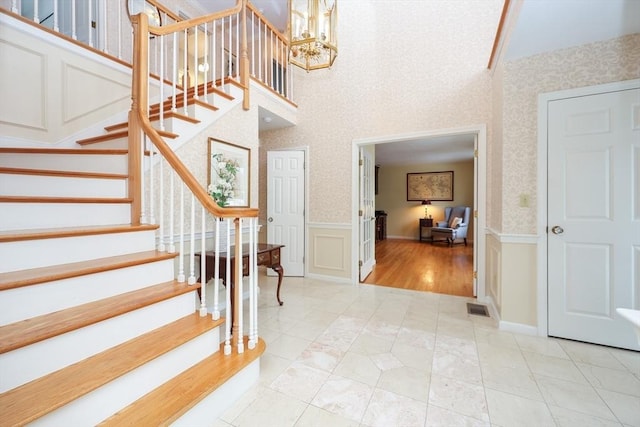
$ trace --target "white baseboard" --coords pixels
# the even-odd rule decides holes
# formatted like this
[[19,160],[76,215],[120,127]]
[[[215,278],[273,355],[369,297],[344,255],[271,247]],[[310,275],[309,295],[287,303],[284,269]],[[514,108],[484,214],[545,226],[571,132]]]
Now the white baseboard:
[[504,331],[518,333],[526,335],[538,336],[538,328],[534,326],[523,324],[503,321],[499,321],[499,329]]
[[328,281],[336,283],[352,284],[351,278],[347,278],[331,276],[323,275],[315,273],[308,273],[303,277],[314,279]]

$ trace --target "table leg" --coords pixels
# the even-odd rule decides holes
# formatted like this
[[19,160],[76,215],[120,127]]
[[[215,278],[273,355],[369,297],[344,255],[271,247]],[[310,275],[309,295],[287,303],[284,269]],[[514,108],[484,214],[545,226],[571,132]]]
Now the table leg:
[[279,264],[271,267],[273,271],[274,271],[278,274],[277,295],[276,293],[278,304],[282,307],[283,303],[280,298],[280,289],[283,276],[283,270],[282,266]]

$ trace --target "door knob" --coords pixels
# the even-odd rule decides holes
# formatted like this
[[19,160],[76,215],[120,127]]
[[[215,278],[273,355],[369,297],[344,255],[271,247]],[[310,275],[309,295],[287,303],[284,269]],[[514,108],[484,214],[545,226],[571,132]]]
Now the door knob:
[[269,217],[268,220],[268,222],[273,222],[273,218],[271,217]]
[[557,234],[561,234],[565,231],[564,230],[562,227],[558,226],[553,226],[551,230],[554,234],[559,235]]

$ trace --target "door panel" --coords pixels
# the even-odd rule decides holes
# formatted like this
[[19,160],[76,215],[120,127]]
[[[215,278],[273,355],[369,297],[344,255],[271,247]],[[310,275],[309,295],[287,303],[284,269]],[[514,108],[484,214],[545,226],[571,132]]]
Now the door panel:
[[640,219],[634,206],[639,198],[637,153],[640,148],[640,126],[634,126],[634,106],[640,105],[640,90],[635,89],[550,101],[548,107],[548,229],[548,315],[549,335],[632,349],[639,349],[632,329],[615,311],[616,307],[637,308],[640,289],[637,255],[640,244]]
[[281,262],[285,276],[304,276],[304,215],[305,195],[304,172],[304,151],[267,151],[267,237],[268,243],[285,245],[281,252]]
[[366,146],[360,148],[360,192],[359,223],[360,235],[359,239],[360,247],[360,281],[363,281],[372,271],[375,260],[375,155],[374,146]]

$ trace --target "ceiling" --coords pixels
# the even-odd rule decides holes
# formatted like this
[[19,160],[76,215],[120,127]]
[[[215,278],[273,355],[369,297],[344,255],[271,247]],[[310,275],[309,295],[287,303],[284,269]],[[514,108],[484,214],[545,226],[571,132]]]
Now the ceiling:
[[[512,5],[520,8],[517,21],[512,30],[504,58],[510,60],[550,51],[614,38],[640,32],[640,0],[511,0]],[[473,135],[459,135],[380,144],[376,144],[376,163],[381,165],[456,161],[472,159],[473,155]],[[278,28],[285,31],[287,18],[287,0],[249,0],[259,10]],[[232,7],[237,0],[190,0],[206,13]],[[277,127],[277,123],[261,123],[261,129]]]

